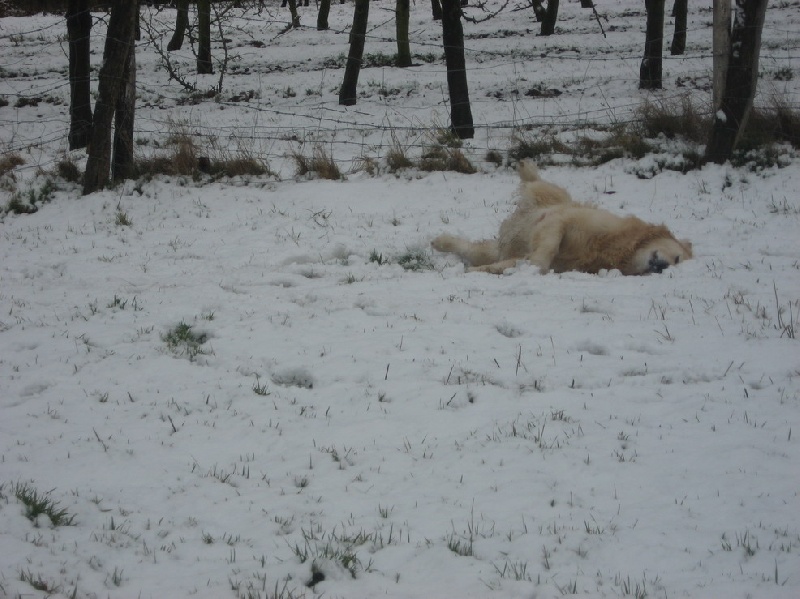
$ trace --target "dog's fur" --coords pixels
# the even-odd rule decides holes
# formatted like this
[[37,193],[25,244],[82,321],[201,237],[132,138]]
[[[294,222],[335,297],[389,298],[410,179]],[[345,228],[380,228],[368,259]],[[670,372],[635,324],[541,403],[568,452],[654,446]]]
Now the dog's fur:
[[473,242],[449,235],[440,235],[432,241],[432,247],[438,251],[456,253],[470,266],[470,270],[499,274],[516,265],[518,260],[526,260],[538,267],[541,273],[575,271],[595,273],[601,270],[618,269],[623,275],[638,275],[661,272],[666,268],[692,257],[692,244],[687,240],[678,241],[665,226],[649,224],[633,216],[621,217],[593,206],[574,202],[566,190],[554,184],[541,180],[536,165],[529,161],[521,161],[518,170],[521,179],[516,210],[501,224],[498,239]]

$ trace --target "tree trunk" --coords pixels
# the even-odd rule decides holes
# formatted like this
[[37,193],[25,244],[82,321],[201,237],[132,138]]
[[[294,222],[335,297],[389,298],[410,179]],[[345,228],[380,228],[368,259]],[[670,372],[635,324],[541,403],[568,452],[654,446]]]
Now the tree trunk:
[[442,6],[440,0],[431,0],[432,14],[433,21],[437,21],[442,19]]
[[730,158],[745,126],[751,109],[756,89],[761,38],[767,4],[767,0],[736,0],[733,27],[731,33],[730,45],[725,85],[720,106],[716,111],[705,155],[706,160],[721,164]]
[[285,0],[281,7],[285,7],[288,3],[288,5],[290,12],[291,21],[286,30],[288,30],[292,28],[296,28],[300,26],[300,19],[299,14],[297,10],[298,5],[297,0]]
[[547,7],[541,22],[541,36],[548,36],[554,34],[555,30],[555,26],[557,19],[559,4],[559,0],[548,0]]
[[662,49],[664,22],[664,12],[665,0],[645,0],[647,16],[645,52],[640,67],[640,89],[662,89]]
[[580,0],[581,8],[594,8],[594,5],[593,0]]
[[459,0],[442,0],[443,17],[442,15],[443,42],[446,61],[447,77],[451,114],[451,129],[461,139],[471,139],[474,135],[474,128],[470,105],[466,69],[464,49],[463,30],[461,19],[462,13]]
[[673,11],[673,15],[675,19],[675,27],[672,41],[670,49],[671,55],[683,55],[685,50],[687,29],[688,0],[675,0]]
[[329,16],[331,0],[321,0],[319,6],[317,21],[317,30],[325,30],[329,29],[329,24],[328,20]]
[[543,2],[545,0],[532,0],[532,7],[536,21],[540,23],[543,22],[546,17],[547,9],[544,7]]
[[90,38],[92,23],[88,0],[69,0],[66,15],[69,47],[70,120],[69,143],[70,150],[87,147],[90,141],[92,126],[92,114],[90,90]]
[[396,0],[396,26],[397,48],[397,57],[396,66],[401,67],[408,67],[412,65],[409,40],[410,0]]
[[198,39],[197,74],[213,74],[213,66],[211,56],[211,35],[210,31],[211,11],[211,4],[210,0],[197,0],[198,22]]
[[95,110],[91,141],[88,154],[83,193],[88,194],[103,188],[108,182],[111,159],[111,132],[113,116],[125,83],[119,75],[124,72],[129,60],[129,54],[134,51],[134,41],[138,12],[138,1],[113,0],[104,50],[102,65],[99,74],[98,95]]
[[189,11],[189,0],[179,0],[176,4],[177,11],[175,29],[172,37],[167,46],[167,51],[175,51],[181,49],[184,39],[185,33],[189,25],[189,19],[188,15]]
[[132,178],[134,169],[133,139],[136,90],[136,64],[135,51],[130,50],[122,76],[123,86],[116,104],[112,163],[111,167],[112,181],[116,183],[123,180]]
[[731,27],[731,0],[713,0],[713,37],[712,41],[713,67],[712,83],[713,93],[712,107],[714,111],[718,110],[721,104],[728,64],[728,54],[730,49]]
[[357,84],[361,66],[367,26],[369,9],[369,0],[355,0],[355,6],[353,24],[350,35],[350,47],[343,82],[340,89],[339,100],[339,105],[351,106],[356,104],[357,92]]

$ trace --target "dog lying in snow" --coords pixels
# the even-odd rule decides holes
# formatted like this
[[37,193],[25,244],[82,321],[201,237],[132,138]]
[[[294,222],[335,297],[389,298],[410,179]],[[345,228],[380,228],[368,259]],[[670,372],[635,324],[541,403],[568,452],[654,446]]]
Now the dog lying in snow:
[[473,242],[446,234],[436,237],[431,244],[436,251],[458,254],[469,266],[469,270],[500,274],[505,270],[515,266],[518,260],[526,260],[538,267],[541,273],[575,271],[595,273],[601,270],[618,269],[623,275],[640,275],[658,272],[692,257],[692,243],[686,240],[678,241],[665,226],[647,223],[633,216],[621,217],[593,206],[574,202],[565,189],[541,179],[536,164],[523,160],[519,165],[520,185],[516,210],[501,224],[497,239]]

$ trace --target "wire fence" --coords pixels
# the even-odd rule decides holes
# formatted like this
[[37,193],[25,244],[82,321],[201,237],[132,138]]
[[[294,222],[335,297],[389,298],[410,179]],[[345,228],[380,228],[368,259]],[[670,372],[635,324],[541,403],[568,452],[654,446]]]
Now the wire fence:
[[[347,19],[325,32],[302,26],[282,34],[286,18],[274,8],[257,15],[242,12],[223,33],[231,36],[230,48],[215,44],[217,76],[194,76],[192,47],[169,56],[198,91],[191,93],[167,77],[157,38],[145,36],[137,44],[138,69],[136,135],[140,153],[156,152],[170,132],[181,126],[201,141],[232,146],[245,144],[269,160],[286,154],[288,148],[310,143],[328,144],[333,154],[353,163],[367,153],[380,156],[397,144],[423,152],[432,135],[448,127],[449,113],[443,50],[436,27],[419,28],[411,34],[415,66],[406,70],[389,66],[395,43],[393,13],[372,26],[366,41],[367,61],[381,65],[361,68],[359,103],[349,109],[339,106],[335,95],[342,77],[347,45]],[[511,30],[509,21],[466,29],[465,50],[476,134],[463,150],[478,159],[488,151],[507,147],[514,135],[527,131],[582,131],[635,122],[643,100],[669,104],[691,96],[699,110],[710,114],[710,25],[699,18],[687,32],[687,51],[681,56],[663,55],[664,89],[653,93],[638,90],[643,45],[643,17],[635,15],[622,19],[611,39],[602,36],[589,20],[565,19],[562,32],[545,39],[531,33],[532,21]],[[0,152],[39,155],[42,169],[66,151],[69,119],[68,43],[63,19],[52,17],[17,21],[15,29],[0,23],[0,113]],[[800,18],[776,19],[765,26],[761,55],[760,101],[778,95],[789,110],[798,111],[800,101],[795,73],[800,45]],[[162,37],[171,32],[174,12],[146,8],[143,15]],[[93,39],[94,57],[102,53],[105,15],[93,13],[96,21]],[[224,69],[224,85],[211,96],[206,91],[217,86],[220,69]]]

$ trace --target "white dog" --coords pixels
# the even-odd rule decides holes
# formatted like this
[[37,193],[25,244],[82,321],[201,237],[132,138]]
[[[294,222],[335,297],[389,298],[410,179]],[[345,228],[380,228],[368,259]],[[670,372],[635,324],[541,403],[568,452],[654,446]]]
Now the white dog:
[[497,239],[474,242],[449,235],[440,235],[431,242],[436,251],[456,253],[469,265],[471,270],[499,274],[516,265],[518,260],[527,260],[545,274],[551,270],[558,273],[572,270],[595,273],[603,269],[618,269],[623,275],[638,275],[661,272],[668,267],[692,257],[692,243],[686,240],[678,241],[665,226],[649,224],[633,216],[621,217],[593,206],[574,202],[565,189],[541,179],[536,165],[529,161],[519,163],[520,186],[517,208],[501,225]]

